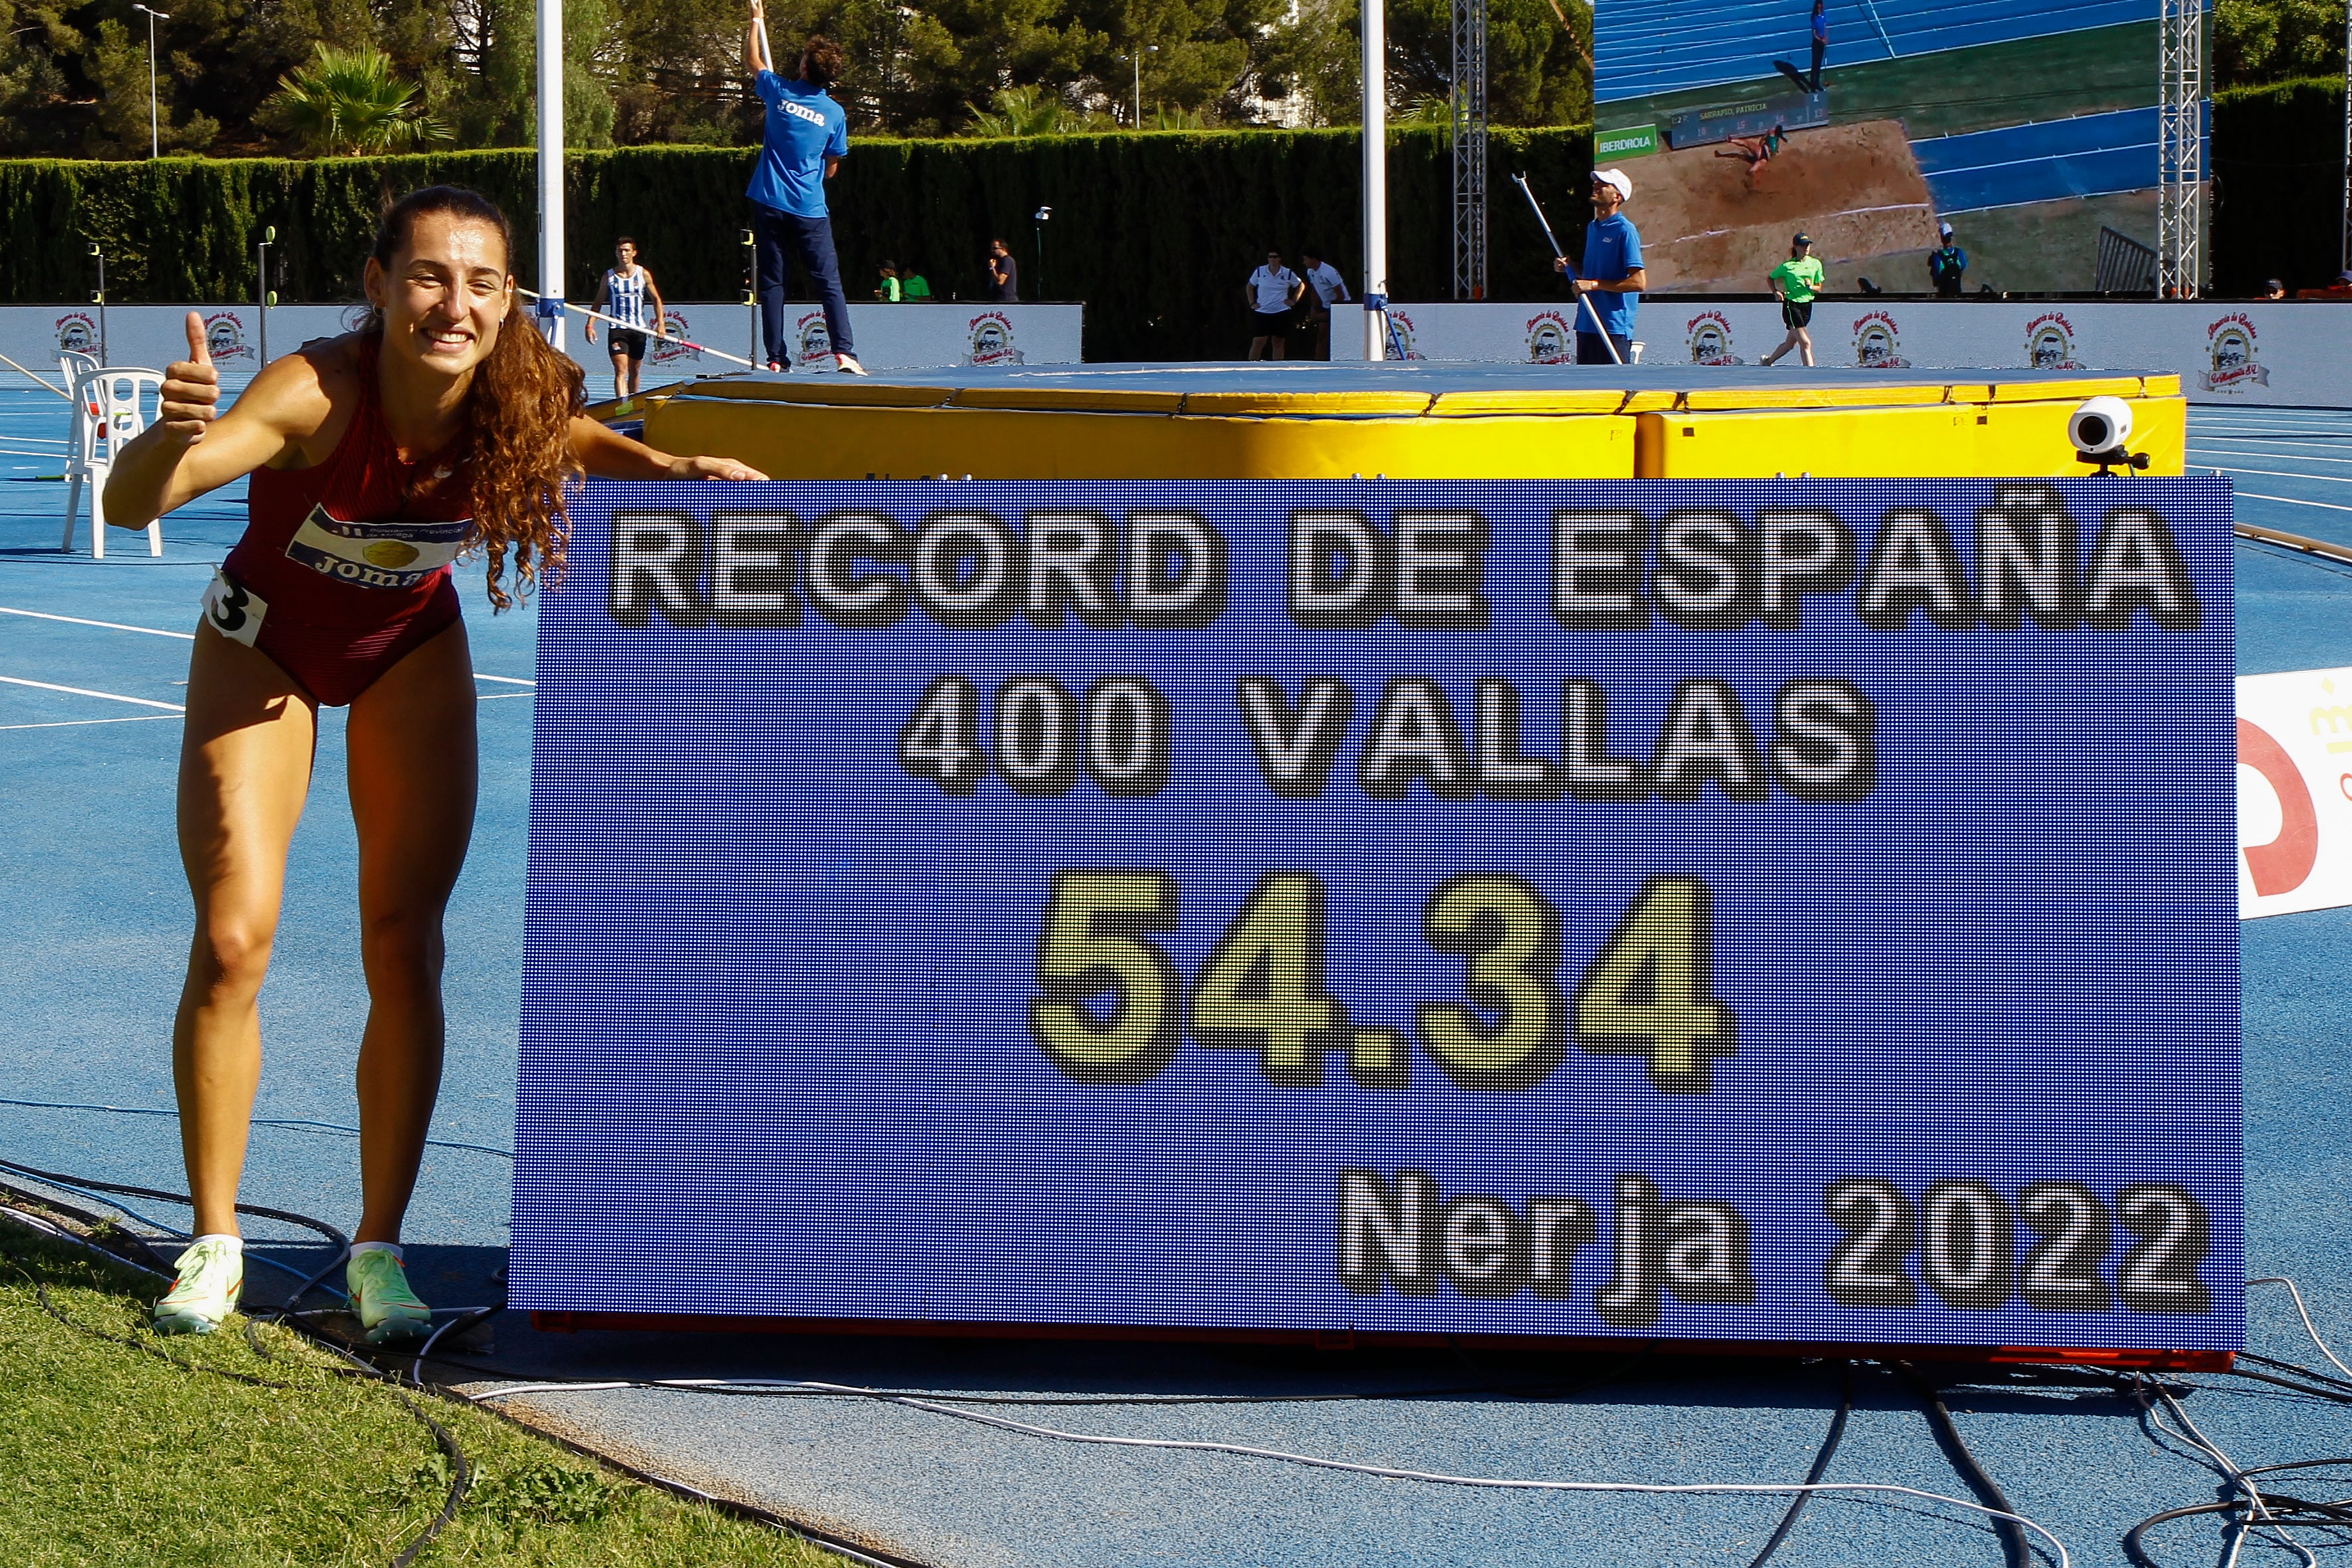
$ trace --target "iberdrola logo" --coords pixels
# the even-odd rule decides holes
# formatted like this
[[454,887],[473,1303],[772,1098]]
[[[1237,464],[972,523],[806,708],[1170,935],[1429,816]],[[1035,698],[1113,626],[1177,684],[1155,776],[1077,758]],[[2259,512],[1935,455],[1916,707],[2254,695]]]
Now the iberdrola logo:
[[1727,317],[1718,310],[1707,310],[1689,319],[1686,324],[1686,340],[1691,363],[1700,365],[1737,365],[1746,363],[1734,353],[1732,329]]

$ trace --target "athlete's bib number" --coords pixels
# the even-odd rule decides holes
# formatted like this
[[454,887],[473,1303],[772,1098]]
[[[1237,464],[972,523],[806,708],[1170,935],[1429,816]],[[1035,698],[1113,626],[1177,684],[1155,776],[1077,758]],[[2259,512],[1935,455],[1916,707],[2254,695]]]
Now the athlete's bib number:
[[224,573],[217,572],[204,594],[203,605],[206,621],[222,636],[249,647],[256,647],[257,635],[268,610],[267,603],[246,587],[228,579]]

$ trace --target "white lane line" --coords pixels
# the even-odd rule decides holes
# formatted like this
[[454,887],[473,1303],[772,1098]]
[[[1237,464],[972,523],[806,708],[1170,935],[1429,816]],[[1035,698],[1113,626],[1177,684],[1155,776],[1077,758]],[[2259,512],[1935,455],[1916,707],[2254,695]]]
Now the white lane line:
[[184,706],[150,700],[0,675],[0,682],[14,685],[165,710],[173,713],[184,713]]
[[478,698],[478,701],[483,702],[524,698],[535,697],[535,692],[528,691],[501,693]]
[[179,717],[175,714],[160,713],[104,719],[20,724],[0,725],[0,731],[131,722],[157,721]]
[[2352,511],[2352,505],[2347,505],[2293,498],[2266,495],[2241,490],[2234,492],[2240,498],[2278,502],[2344,511]]
[[2267,445],[2293,447],[2314,447],[2338,450],[2352,435],[2328,437],[2313,431],[2283,431],[2250,426],[2199,426],[2190,431],[2189,439],[2230,438],[2260,440]]
[[194,640],[194,634],[76,617],[0,605],[0,613],[51,621],[138,633],[182,640]]
[[2322,482],[2344,484],[2352,484],[2352,476],[2320,475],[2299,472],[2228,467],[2224,465],[2213,465],[2221,472],[2232,474],[2252,474],[2265,477],[2279,477],[2294,479],[2305,482]]
[[477,671],[474,679],[505,684],[516,685],[535,688],[536,680],[487,674]]
[[2194,452],[2255,458],[2275,460],[2284,458],[2301,462],[2327,464],[2336,466],[2352,465],[2352,458],[2335,458],[2309,455],[2286,454],[2239,443],[2233,444],[2218,442],[2203,443],[2190,442],[2190,450]]

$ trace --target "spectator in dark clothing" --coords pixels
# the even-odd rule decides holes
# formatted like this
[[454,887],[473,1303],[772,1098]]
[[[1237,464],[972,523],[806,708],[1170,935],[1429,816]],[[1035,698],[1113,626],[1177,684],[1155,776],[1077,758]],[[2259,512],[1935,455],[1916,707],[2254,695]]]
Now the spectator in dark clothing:
[[1813,0],[1811,19],[1811,63],[1809,82],[1811,90],[1818,91],[1822,89],[1822,73],[1828,44],[1828,30],[1826,19],[1825,0]]
[[986,298],[998,302],[1017,302],[1019,298],[1017,285],[1017,267],[1005,241],[1000,237],[992,240],[986,262],[989,281]]
[[1958,298],[1962,294],[1964,275],[1969,264],[1966,252],[1955,243],[1953,228],[1948,222],[1940,225],[1941,247],[1930,253],[1927,265],[1935,292],[1942,298]]

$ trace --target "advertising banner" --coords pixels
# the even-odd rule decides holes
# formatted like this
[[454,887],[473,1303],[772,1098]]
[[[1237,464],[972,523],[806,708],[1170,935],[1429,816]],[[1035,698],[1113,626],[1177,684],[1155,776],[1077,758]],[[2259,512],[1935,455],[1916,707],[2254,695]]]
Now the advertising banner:
[[[1926,301],[1840,298],[1818,302],[1809,328],[1819,366],[1905,369],[2159,371],[2180,374],[2184,395],[2198,403],[2340,406],[2352,397],[2344,367],[2352,363],[2352,307],[2334,302]],[[1526,303],[1408,303],[1390,308],[1412,359],[1573,364],[1577,306],[1566,296],[1558,301]],[[1634,328],[1643,364],[1753,365],[1780,346],[1787,333],[1779,305],[1769,300],[1717,300],[1688,295],[1644,298]],[[1334,332],[1334,357],[1360,358],[1360,333]],[[1780,360],[1793,376],[1803,371],[1793,350]]]
[[2241,912],[2246,919],[2352,905],[2352,669],[2336,668],[2240,678],[2236,689]]
[[575,513],[569,576],[541,608],[510,1300],[533,1310],[1056,1324],[2223,1351],[2240,1342],[2242,1247],[2230,499],[2218,480],[2057,481],[592,484]]
[[[241,384],[260,368],[264,334],[262,312],[253,305],[135,305],[108,306],[0,306],[0,353],[55,382],[61,353],[98,353],[102,338],[110,364],[160,369],[187,355],[185,316],[192,309],[204,318],[210,352],[226,384]],[[851,305],[851,321],[858,358],[870,370],[927,368],[964,364],[1078,363],[1081,358],[1082,306],[1075,304],[1012,305],[949,302],[917,305]],[[740,305],[671,301],[666,310],[669,334],[721,352],[706,355],[677,342],[649,342],[643,383],[648,387],[695,374],[723,374],[744,368],[719,354],[754,358],[752,311]],[[280,305],[268,310],[266,332],[269,357],[282,356],[308,341],[352,331],[365,318],[365,305]],[[601,324],[596,343],[587,342],[576,313],[567,326],[567,350],[589,373],[588,392],[593,400],[610,395],[611,361]],[[792,336],[796,359],[831,354],[821,310],[795,303]]]

